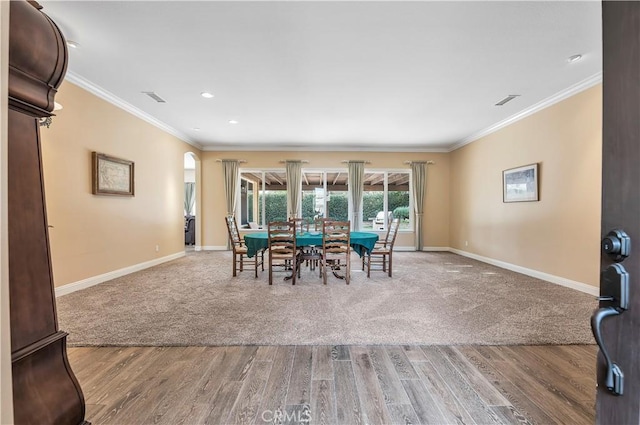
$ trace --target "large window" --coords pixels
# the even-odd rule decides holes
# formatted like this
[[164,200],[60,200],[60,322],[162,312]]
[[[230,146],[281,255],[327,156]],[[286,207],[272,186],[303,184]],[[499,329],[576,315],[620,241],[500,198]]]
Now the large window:
[[[412,208],[410,192],[410,171],[365,171],[362,210],[362,230],[386,230],[391,219],[396,217],[401,219],[400,229],[408,230],[412,228]],[[276,170],[241,170],[240,196],[239,201],[241,225],[247,227],[252,223],[265,228],[270,221],[287,220],[286,172],[281,169]],[[351,220],[351,201],[348,189],[348,170],[315,170],[309,169],[302,172],[302,186],[301,209],[298,215],[312,223],[315,218],[329,218],[337,220]]]
[[326,217],[331,219],[344,221],[349,220],[349,212],[350,206],[348,189],[347,185],[348,177],[348,171],[343,171],[327,172],[327,194],[326,198],[327,208],[327,212]]
[[306,220],[309,223],[313,223],[316,218],[324,218],[326,209],[325,198],[325,172],[303,171],[302,205],[302,218]]
[[241,226],[245,227],[249,227],[250,223],[265,227],[268,222],[287,220],[286,181],[286,174],[284,170],[271,170],[269,171],[241,171],[241,179],[239,204],[241,212]]
[[365,171],[362,207],[363,229],[386,230],[390,221],[394,218],[400,218],[400,230],[412,230],[412,205],[410,193],[410,172]]

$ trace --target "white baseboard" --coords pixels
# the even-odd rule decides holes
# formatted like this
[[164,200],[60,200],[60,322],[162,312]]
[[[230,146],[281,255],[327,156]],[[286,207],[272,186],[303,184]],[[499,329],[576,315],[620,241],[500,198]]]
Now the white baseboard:
[[445,251],[446,252],[450,251],[450,248],[448,247],[423,247],[422,251],[429,252]]
[[120,269],[96,276],[95,276],[55,288],[56,297],[64,295],[83,289],[129,274],[180,258],[185,256],[185,252],[182,251],[177,253],[167,256]]
[[543,280],[566,287],[586,293],[591,295],[598,296],[600,291],[599,288],[591,285],[557,276],[531,269],[520,266],[471,253],[453,248],[449,248],[448,250],[459,255],[474,259],[480,261],[529,276]]
[[394,246],[393,250],[396,251],[408,252],[412,251],[416,251],[415,246]]
[[206,251],[225,251],[227,250],[227,246],[203,246],[202,245],[201,250]]

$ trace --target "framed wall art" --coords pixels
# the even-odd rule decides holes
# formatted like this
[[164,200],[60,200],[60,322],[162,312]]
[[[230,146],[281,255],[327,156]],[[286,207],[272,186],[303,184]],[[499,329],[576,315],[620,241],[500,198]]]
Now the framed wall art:
[[110,156],[96,152],[92,152],[92,193],[98,195],[111,195],[134,196],[134,162],[127,160]]
[[512,202],[527,202],[539,200],[538,189],[538,164],[537,163],[509,169],[503,171],[503,202],[507,203]]

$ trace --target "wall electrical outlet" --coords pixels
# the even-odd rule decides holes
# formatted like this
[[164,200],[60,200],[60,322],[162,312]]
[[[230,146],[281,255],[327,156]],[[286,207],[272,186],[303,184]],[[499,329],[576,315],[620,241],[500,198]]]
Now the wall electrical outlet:
[[158,252],[159,252],[159,245],[156,245],[155,247],[155,251]]
[[465,241],[465,246],[468,246],[468,241]]

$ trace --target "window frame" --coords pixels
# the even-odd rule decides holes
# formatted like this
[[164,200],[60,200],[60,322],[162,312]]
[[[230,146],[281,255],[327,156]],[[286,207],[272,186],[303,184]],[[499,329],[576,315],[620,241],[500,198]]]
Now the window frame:
[[[389,174],[408,174],[409,210],[409,226],[406,228],[399,228],[397,232],[404,233],[415,233],[415,220],[413,188],[412,170],[405,168],[393,169],[395,168],[365,168],[364,173],[377,174],[383,173],[383,210],[386,218],[389,211],[389,191],[388,184]],[[384,229],[371,229],[375,232],[387,232],[387,224],[385,219]],[[363,206],[361,206],[360,214],[363,220]]]
[[[409,210],[409,227],[402,229],[398,232],[411,233],[415,232],[414,201],[413,190],[412,173],[412,169],[402,168],[397,169],[391,168],[365,168],[364,174],[371,173],[383,173],[383,210],[386,216],[389,206],[389,174],[399,173],[408,174]],[[272,168],[269,167],[265,168],[239,168],[240,180],[245,180],[251,182],[258,187],[258,199],[260,199],[260,194],[266,193],[266,173],[271,173],[276,172],[281,173],[286,172],[286,169],[277,167]],[[323,168],[316,168],[306,167],[302,169],[302,173],[321,173],[323,177],[324,203],[324,211],[328,213],[327,199],[327,195],[330,188],[327,177],[329,173],[346,173],[348,176],[348,168],[343,167]],[[261,220],[257,225],[263,229],[266,228],[265,218],[266,210],[266,196],[262,196],[261,202],[259,202],[258,211],[254,211]],[[351,191],[347,180],[348,218],[352,223],[353,229],[353,205]],[[242,173],[248,173],[260,175],[262,182],[256,182],[242,177]],[[242,207],[240,185],[238,185],[235,208],[238,212]],[[364,223],[363,210],[362,204],[359,212],[361,229]],[[300,216],[302,208],[302,199],[303,195],[301,192],[300,197],[300,202],[296,215]],[[387,226],[385,221],[384,229],[380,230],[372,229],[372,231],[381,232],[386,232]],[[285,191],[288,186],[288,182],[285,182]]]

